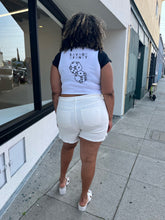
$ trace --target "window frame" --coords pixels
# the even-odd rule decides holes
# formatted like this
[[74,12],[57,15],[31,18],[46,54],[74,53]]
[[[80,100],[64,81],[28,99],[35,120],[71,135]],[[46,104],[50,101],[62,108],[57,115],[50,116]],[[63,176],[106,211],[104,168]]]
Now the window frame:
[[[49,103],[42,106],[41,87],[40,77],[39,58],[38,37],[37,26],[37,0],[28,0],[29,18],[29,30],[30,40],[31,58],[32,64],[33,90],[34,106],[34,110],[6,123],[1,126],[0,131],[0,145],[4,144],[6,142],[21,132],[37,122],[50,113],[54,111],[54,107],[52,102]],[[64,25],[67,19],[60,9],[58,8],[52,0],[39,0],[57,19],[58,20]]]

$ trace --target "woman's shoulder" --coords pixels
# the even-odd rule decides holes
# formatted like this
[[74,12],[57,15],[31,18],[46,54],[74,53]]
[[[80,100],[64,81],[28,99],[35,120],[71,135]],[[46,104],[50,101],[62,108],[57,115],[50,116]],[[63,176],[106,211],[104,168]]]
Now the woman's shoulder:
[[56,66],[58,68],[60,60],[61,54],[61,52],[58,52],[55,57],[53,61],[52,60],[52,65]]
[[105,51],[99,51],[98,54],[98,58],[101,68],[105,66],[108,62],[113,62],[111,60]]
[[103,51],[98,51],[98,56],[100,59],[104,59],[108,57],[111,62],[112,62],[106,52],[102,50]]

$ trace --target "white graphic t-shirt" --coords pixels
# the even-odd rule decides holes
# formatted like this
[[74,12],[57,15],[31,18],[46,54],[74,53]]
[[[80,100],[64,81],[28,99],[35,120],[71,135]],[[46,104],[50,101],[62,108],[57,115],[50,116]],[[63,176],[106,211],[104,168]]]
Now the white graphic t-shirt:
[[101,94],[100,82],[100,78],[101,68],[109,62],[111,62],[107,55],[103,52],[96,51],[92,49],[87,48],[81,49],[83,48],[74,48],[76,49],[69,50],[65,52],[65,51],[62,52],[57,54],[53,62],[53,66],[54,64],[58,69],[61,77],[62,87],[62,94]]

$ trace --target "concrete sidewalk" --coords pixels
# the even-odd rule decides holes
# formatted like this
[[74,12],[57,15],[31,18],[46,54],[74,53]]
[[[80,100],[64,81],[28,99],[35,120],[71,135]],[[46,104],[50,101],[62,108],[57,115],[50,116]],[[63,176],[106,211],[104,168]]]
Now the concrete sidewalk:
[[18,195],[3,217],[2,220],[73,220],[95,220],[99,219],[114,220],[165,220],[165,77],[159,81],[156,93],[157,97],[155,103],[148,98],[148,94],[141,100],[136,102],[135,107],[127,112],[113,127],[107,138],[101,145],[98,156],[95,176],[91,188],[93,192],[93,198],[85,213],[82,213],[77,210],[77,203],[79,199],[81,191],[81,186],[80,171],[81,163],[79,157],[79,146],[75,149],[74,157],[69,169],[68,175],[72,181],[68,188],[66,195],[60,196],[57,191],[58,187],[60,152],[62,142],[57,138],[49,151],[42,160],[33,174]]

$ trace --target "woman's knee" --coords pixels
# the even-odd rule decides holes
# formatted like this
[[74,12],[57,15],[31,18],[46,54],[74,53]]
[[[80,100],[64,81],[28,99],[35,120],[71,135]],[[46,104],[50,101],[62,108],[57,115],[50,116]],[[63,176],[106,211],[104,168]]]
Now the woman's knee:
[[63,143],[63,149],[68,150],[74,149],[76,147],[77,143],[72,143],[74,144],[68,143]]
[[91,164],[96,162],[96,156],[94,155],[81,155],[81,159],[82,163],[88,163],[89,164],[90,163]]

